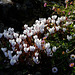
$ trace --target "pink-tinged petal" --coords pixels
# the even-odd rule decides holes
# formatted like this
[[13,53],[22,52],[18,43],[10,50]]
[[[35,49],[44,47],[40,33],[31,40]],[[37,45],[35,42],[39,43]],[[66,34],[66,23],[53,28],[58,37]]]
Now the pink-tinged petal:
[[67,14],[70,15],[71,11]]
[[55,10],[53,11],[56,11],[56,7]]
[[67,9],[67,5],[66,3],[66,7]]
[[47,3],[44,3],[44,7],[48,6],[47,5]]
[[62,12],[65,13],[65,11]]

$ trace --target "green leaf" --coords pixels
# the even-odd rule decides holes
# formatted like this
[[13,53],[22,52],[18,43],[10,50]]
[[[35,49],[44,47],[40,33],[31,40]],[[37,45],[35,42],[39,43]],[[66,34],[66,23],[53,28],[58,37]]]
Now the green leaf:
[[75,70],[75,67],[73,67],[74,68]]

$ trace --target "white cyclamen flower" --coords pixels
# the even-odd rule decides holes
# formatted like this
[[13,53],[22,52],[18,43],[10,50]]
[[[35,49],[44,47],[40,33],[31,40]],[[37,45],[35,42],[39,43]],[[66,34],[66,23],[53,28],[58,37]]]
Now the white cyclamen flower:
[[55,24],[55,20],[51,20],[52,24]]
[[38,36],[36,35],[32,37],[35,39],[38,39]]
[[13,47],[17,44],[16,43],[14,39],[10,40],[9,41]]
[[51,20],[51,18],[49,16],[48,19],[49,23]]
[[52,18],[54,21],[57,17],[57,15],[53,15]]
[[25,23],[24,28],[27,29],[28,27],[27,23],[26,25]]
[[19,49],[22,49],[24,47],[21,45],[19,45]]
[[62,21],[64,21],[66,18],[62,16],[60,19]]
[[19,34],[17,33],[13,33],[14,37],[14,38],[18,38]]
[[41,44],[42,40],[40,39],[36,39],[34,40],[35,44],[39,47],[38,48],[42,49]]
[[29,49],[30,48],[24,48],[25,53],[28,53]]
[[74,28],[75,30],[75,25],[73,26]]
[[8,53],[6,52],[4,52],[5,57],[8,57]]
[[28,47],[27,46],[27,44],[23,44],[24,48]]
[[14,32],[14,28],[8,28],[8,33],[13,34]]
[[52,50],[47,48],[46,51],[49,55],[51,51]]
[[58,26],[55,27],[57,32],[58,30],[59,32],[59,27]]
[[23,34],[27,34],[27,30],[25,30],[24,29]]
[[13,52],[15,49],[14,45],[12,48]]
[[20,55],[15,55],[11,58],[13,59],[17,61],[18,61],[18,59]]
[[40,29],[40,32],[43,33],[44,31],[44,29]]
[[59,25],[60,24],[60,20],[56,21],[56,24]]
[[68,42],[69,41],[72,39],[72,36],[67,35]]
[[42,19],[43,18],[39,18],[39,20],[37,20],[36,19],[35,24],[40,24],[40,21],[38,21]]
[[49,29],[50,34],[54,33],[55,28],[53,27]]
[[30,46],[30,51],[34,51],[35,49],[35,47],[34,46]]
[[25,39],[26,39],[27,36],[23,34],[18,37],[24,40]]
[[19,45],[22,40],[21,38],[20,38],[16,38],[16,41]]
[[22,54],[22,51],[17,51],[17,54],[20,55]]
[[66,30],[66,28],[63,28],[63,32],[67,31]]
[[50,47],[50,43],[46,43],[45,46],[46,50],[47,49]]
[[56,52],[57,49],[55,45],[52,49],[53,52]]
[[16,61],[15,59],[11,59],[10,62],[11,65],[13,65],[17,62]]
[[8,48],[1,48],[1,49],[4,53],[7,49]]
[[39,54],[38,52],[35,52],[35,53],[36,58]]
[[32,31],[31,33],[27,33],[28,37],[31,37],[33,35]]
[[67,26],[72,23],[70,22],[66,22],[66,26]]
[[53,73],[57,73],[58,71],[57,67],[53,67],[52,70]]
[[8,49],[8,53],[9,59],[12,59],[12,55],[13,51],[9,51]]
[[39,62],[38,57],[33,57],[33,61],[37,64],[39,64]]
[[9,34],[6,32],[3,33],[4,37],[8,39],[9,38]]
[[13,39],[13,36],[12,35],[8,35],[8,38]]

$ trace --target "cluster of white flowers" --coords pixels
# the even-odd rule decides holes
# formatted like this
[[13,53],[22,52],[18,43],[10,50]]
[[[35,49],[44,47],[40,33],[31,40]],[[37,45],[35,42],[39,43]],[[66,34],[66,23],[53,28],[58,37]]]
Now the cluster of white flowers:
[[47,27],[47,28],[50,33],[51,34],[55,32],[54,30],[56,29],[53,27],[51,28]]
[[[28,45],[29,41],[27,44],[27,41],[25,39],[29,37],[31,37],[33,36],[34,40],[34,42],[39,49],[42,49],[42,43],[41,45],[42,39],[39,39],[37,35],[34,35],[38,33],[38,32],[43,33],[44,31],[46,21],[45,17],[44,19],[42,18],[38,19],[40,20],[36,20],[35,24],[31,27],[27,27],[29,26],[25,24],[24,27],[24,29],[23,34],[16,33],[14,32],[14,28],[9,28],[8,30],[4,30],[4,32],[2,33],[0,33],[0,38],[2,38],[2,36],[5,38],[9,40],[10,46],[12,50],[7,50],[7,48],[1,48],[1,49],[3,52],[6,58],[7,56],[10,60],[10,64],[13,65],[16,63],[17,63],[19,57],[23,52],[24,51],[26,53],[30,52],[28,51],[32,52],[33,50],[33,53],[36,49],[37,48],[33,45],[32,47],[32,45]],[[33,56],[33,60],[36,64],[38,61],[38,54],[36,51],[34,58]],[[15,52],[17,53],[13,55],[13,52]],[[32,40],[31,38],[29,39]]]
[[10,39],[12,39],[13,38],[14,28],[9,28],[8,30],[4,30],[3,34],[5,38]]
[[[50,28],[50,27],[47,27],[47,29],[49,31],[50,34],[52,34],[55,33],[56,31],[59,31],[62,28],[63,31],[64,32],[66,31],[66,27],[64,27],[70,25],[72,22],[67,21],[65,24],[64,23],[66,21],[66,17],[65,16],[59,17],[57,18],[57,15],[52,16],[52,19],[49,17],[50,18],[50,21],[49,22],[51,22],[51,25],[53,25],[53,27]],[[62,26],[61,26],[61,23],[62,23]],[[62,28],[63,27],[63,28]]]
[[29,26],[25,24],[24,27],[25,30],[22,32],[25,34],[29,37],[30,37],[35,34],[39,32],[43,33],[44,31],[46,20],[47,19],[43,18],[45,19],[41,18],[40,19],[35,21],[35,24],[32,25],[34,26],[28,27]]
[[8,50],[6,49],[8,48],[1,48],[1,49],[3,52],[6,58],[7,56],[9,60],[10,58],[10,64],[13,65],[17,62],[19,57],[22,53],[22,51],[17,51],[17,54],[13,56],[12,55],[14,51]]
[[[34,25],[33,23],[33,26],[29,27],[25,23],[24,28],[23,34],[16,33],[14,32],[14,28],[9,28],[8,30],[4,30],[4,32],[2,33],[0,33],[0,38],[4,37],[5,38],[7,39],[10,44],[11,50],[9,50],[6,48],[1,48],[1,49],[3,52],[6,58],[7,56],[9,60],[10,58],[10,64],[13,65],[19,61],[18,59],[22,53],[26,54],[27,53],[33,52],[34,54],[32,56],[33,61],[37,64],[39,63],[39,51],[41,50],[45,50],[44,52],[48,53],[47,54],[47,56],[51,56],[51,57],[53,56],[53,52],[56,52],[57,48],[56,46],[53,46],[51,50],[49,41],[48,44],[47,42],[46,44],[44,39],[46,39],[49,35],[50,34],[54,34],[55,32],[60,30],[61,28],[62,27],[63,27],[62,29],[64,33],[66,30],[66,28],[64,27],[63,26],[66,19],[66,18],[65,16],[59,17],[57,19],[57,15],[53,15],[50,19],[50,17],[48,17],[47,21],[46,18],[39,18],[39,20],[36,20]],[[46,28],[48,31],[46,34],[43,35],[46,35],[41,38],[40,39],[38,33],[41,34],[43,34],[45,31]],[[70,41],[72,38],[72,36],[67,35],[67,39]],[[52,28],[49,27],[47,23],[47,22],[51,23]],[[70,24],[72,23],[70,22],[66,23],[68,22],[66,22],[65,26],[68,26]],[[61,24],[63,21],[63,25],[61,26],[60,22]]]
[[37,64],[41,63],[40,62],[38,59],[39,57],[38,58],[39,54],[38,52],[35,52],[35,57],[33,57],[33,61]]
[[53,52],[56,52],[57,49],[56,46],[53,46],[51,50],[50,45],[50,43],[46,43],[45,46],[46,51],[47,55],[48,56],[52,57],[53,56]]

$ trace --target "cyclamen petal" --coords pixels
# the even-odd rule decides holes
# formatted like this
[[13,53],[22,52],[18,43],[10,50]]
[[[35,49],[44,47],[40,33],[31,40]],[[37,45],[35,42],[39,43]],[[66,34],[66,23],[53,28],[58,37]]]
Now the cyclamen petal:
[[66,30],[66,28],[63,28],[63,32],[67,31]]
[[16,62],[16,60],[12,59],[10,61],[11,66],[12,64],[13,66]]
[[72,39],[72,36],[67,35],[68,42],[69,41]]
[[35,54],[36,58],[39,54],[37,51]]
[[56,52],[57,49],[55,45],[52,49],[53,52]]
[[57,17],[57,15],[53,15],[52,18],[54,21]]
[[50,43],[46,43],[45,46],[46,50],[47,49],[50,47]]
[[0,32],[0,38],[3,36],[2,32],[1,34]]
[[59,25],[60,24],[60,20],[56,21],[56,24]]
[[22,54],[22,51],[17,51],[17,54],[20,55]]
[[4,53],[7,49],[8,48],[1,48],[1,49]]
[[59,27],[56,26],[55,29],[56,27],[56,31],[59,31]]
[[35,49],[35,47],[34,46],[30,46],[30,51],[34,51]]
[[6,52],[4,52],[5,57],[8,57],[8,53]]
[[22,40],[21,38],[20,38],[16,38],[16,41],[19,45]]
[[52,23],[55,24],[55,20],[51,20]]

